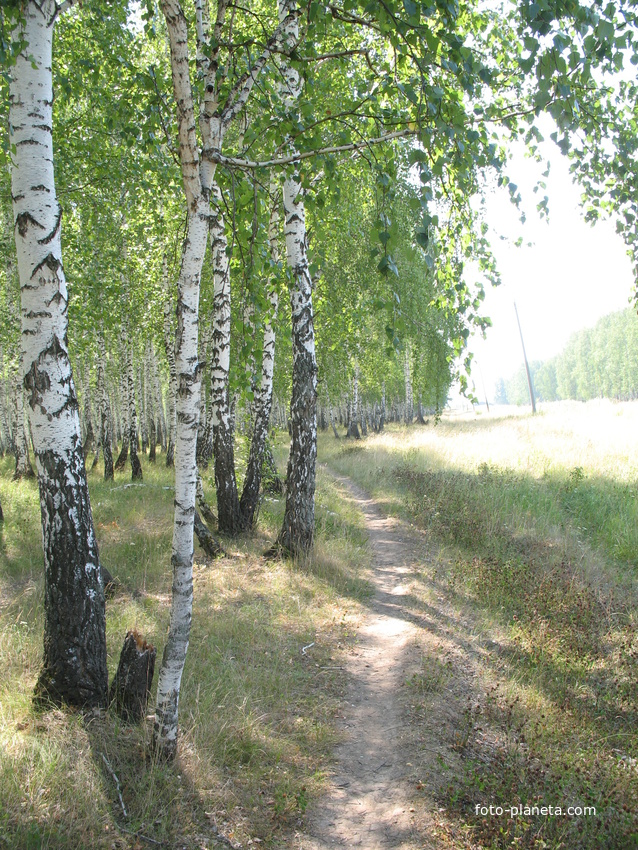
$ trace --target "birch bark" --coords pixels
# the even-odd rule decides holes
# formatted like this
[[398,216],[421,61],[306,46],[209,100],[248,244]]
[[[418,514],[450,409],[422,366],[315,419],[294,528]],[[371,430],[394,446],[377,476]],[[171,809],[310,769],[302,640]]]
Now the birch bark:
[[128,457],[129,446],[130,438],[129,407],[128,400],[128,383],[125,374],[121,374],[119,383],[120,395],[121,442],[121,446],[119,454],[114,467],[116,471],[124,470]]
[[103,334],[101,332],[98,337],[98,367],[97,371],[101,442],[103,451],[104,465],[104,480],[114,480],[114,471],[112,451],[112,430],[110,406],[106,378],[106,352]]
[[[12,428],[10,424],[10,417],[8,411],[9,407],[8,403],[10,382],[7,378],[6,385],[4,381],[0,382],[0,423],[2,428],[5,451],[9,450],[15,452],[14,436]],[[4,352],[2,346],[0,346],[0,375],[5,375]]]
[[21,294],[22,336],[22,358],[40,494],[45,572],[44,658],[36,689],[36,699],[83,705],[104,705],[107,694],[105,603],[82,450],[79,413],[67,348],[67,290],[62,263],[60,234],[61,212],[55,192],[52,137],[52,34],[58,6],[53,0],[24,2],[21,32],[28,44],[11,70],[9,121],[13,158],[11,171],[13,208]]
[[179,275],[175,359],[177,385],[175,459],[175,509],[172,554],[173,579],[170,627],[159,676],[154,731],[154,743],[159,754],[165,758],[174,758],[177,746],[179,696],[182,676],[190,634],[193,590],[192,575],[193,551],[193,531],[197,475],[196,448],[201,380],[198,359],[198,319],[200,278],[208,236],[208,221],[210,213],[209,192],[201,179],[193,99],[190,81],[187,24],[178,0],[161,0],[161,8],[166,20],[169,36],[174,94],[177,108],[181,173],[188,208],[187,233],[183,248]]
[[[278,295],[271,281],[269,296],[271,314],[265,324],[264,331],[261,378],[253,406],[254,416],[252,436],[245,478],[240,503],[242,523],[246,529],[253,526],[258,503],[265,449],[272,404],[275,345],[275,331],[274,327],[278,306]],[[269,239],[272,264],[276,267],[279,261],[278,233],[279,227],[279,211],[277,201],[272,208],[269,224]]]
[[164,412],[164,408],[162,392],[159,375],[157,358],[153,342],[151,340],[151,375],[154,398],[154,403],[157,413],[157,441],[161,446],[162,450],[166,451],[167,447],[166,422]]
[[[309,271],[303,195],[299,175],[295,173],[285,179],[283,188],[284,226],[287,262],[292,275],[292,284],[290,293],[292,322],[293,362],[291,413],[291,439],[286,484],[286,505],[282,527],[277,540],[277,546],[294,555],[306,553],[312,545],[314,532],[314,502],[317,442],[316,410],[317,392],[317,373],[312,296],[312,281]],[[301,95],[302,83],[298,71],[283,57],[280,68],[284,79],[284,104],[287,112],[292,113]],[[296,0],[279,0],[279,18],[283,23],[288,46],[298,42],[298,10]]]
[[404,358],[404,372],[405,394],[405,402],[404,421],[406,425],[411,424],[413,419],[413,396],[411,372],[410,359],[411,361],[411,354],[409,344],[406,347]]
[[213,438],[213,448],[219,532],[234,535],[242,529],[241,514],[235,473],[234,450],[234,437],[230,407],[229,388],[231,315],[230,272],[224,221],[220,206],[220,197],[218,193],[210,222],[210,234],[214,274],[214,309],[211,360],[211,395]]
[[90,370],[86,362],[84,372],[84,416],[85,420],[84,441],[83,450],[85,461],[89,454],[95,446],[95,434],[93,426],[92,405],[92,396],[90,382]]
[[23,366],[21,362],[19,369],[15,390],[15,427],[14,432],[15,458],[16,460],[13,481],[25,478],[34,478],[34,472],[29,459],[29,454],[28,443],[26,433],[24,411],[24,381]]
[[138,434],[135,377],[132,348],[126,323],[123,328],[122,343],[126,366],[128,413],[129,447],[132,475],[132,480],[142,480],[143,476],[141,464],[139,460],[137,446]]
[[149,340],[146,347],[144,363],[144,373],[145,407],[148,426],[149,446],[149,462],[155,463],[156,459],[156,450],[158,439],[158,427],[159,418],[156,410],[154,389],[152,371],[152,344]]
[[357,439],[361,438],[357,422],[358,422],[359,397],[358,388],[358,365],[355,365],[355,370],[352,382],[352,394],[349,406],[349,420],[347,436]]
[[177,396],[177,377],[175,359],[175,338],[172,331],[171,312],[171,300],[170,296],[167,264],[165,259],[163,272],[165,285],[164,320],[164,342],[169,370],[168,417],[168,433],[166,455],[166,467],[174,467],[174,453],[177,424],[176,402]]
[[147,380],[145,374],[145,358],[139,364],[136,373],[137,396],[139,408],[139,429],[138,433],[141,439],[141,452],[145,457],[149,444],[149,435],[148,420],[150,412],[147,402]]

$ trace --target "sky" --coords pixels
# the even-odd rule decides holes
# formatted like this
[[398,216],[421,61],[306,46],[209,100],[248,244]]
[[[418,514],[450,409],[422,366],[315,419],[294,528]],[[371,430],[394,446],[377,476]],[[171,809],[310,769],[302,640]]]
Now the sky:
[[[520,189],[527,218],[523,225],[505,190],[495,190],[488,200],[487,221],[496,224],[492,236],[492,245],[502,277],[502,286],[487,289],[483,312],[493,320],[485,341],[474,337],[468,347],[474,354],[473,376],[477,397],[483,400],[482,376],[489,401],[493,398],[494,384],[500,377],[509,378],[524,362],[514,307],[516,302],[528,360],[544,360],[560,352],[575,331],[594,325],[601,316],[628,307],[632,291],[632,272],[623,241],[616,233],[613,222],[603,221],[592,226],[584,222],[579,206],[580,189],[571,182],[567,162],[557,150],[547,147],[551,165],[549,178],[540,178],[544,169],[517,152],[507,172]],[[540,219],[535,208],[544,193],[549,197],[550,221]],[[548,187],[537,195],[532,192],[536,177],[544,180]],[[513,244],[520,235],[525,245],[519,248]],[[503,242],[494,231],[509,236]]]

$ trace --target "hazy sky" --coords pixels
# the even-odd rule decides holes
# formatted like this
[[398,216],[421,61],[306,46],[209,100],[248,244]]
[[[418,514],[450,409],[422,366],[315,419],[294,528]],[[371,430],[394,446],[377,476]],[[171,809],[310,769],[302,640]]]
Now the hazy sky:
[[[489,399],[492,395],[494,382],[500,377],[508,377],[522,365],[523,359],[513,303],[517,303],[528,359],[545,359],[559,352],[573,333],[581,328],[593,326],[602,315],[628,307],[632,289],[631,266],[621,239],[616,233],[612,221],[599,222],[593,227],[584,222],[578,206],[580,190],[571,183],[566,162],[556,150],[550,154],[552,163],[546,190],[536,195],[532,192],[534,177],[544,170],[519,155],[507,172],[521,190],[528,221],[522,226],[505,190],[495,193],[488,202],[488,221],[496,223],[496,230],[512,240],[502,241],[493,235],[492,243],[502,276],[502,286],[487,291],[484,313],[492,318],[493,327],[488,330],[486,341],[475,339],[469,343],[485,382]],[[549,196],[550,220],[540,220],[535,207],[544,193]],[[479,370],[475,366],[473,373],[478,395],[482,398]],[[517,248],[513,243],[520,235],[534,246]]]

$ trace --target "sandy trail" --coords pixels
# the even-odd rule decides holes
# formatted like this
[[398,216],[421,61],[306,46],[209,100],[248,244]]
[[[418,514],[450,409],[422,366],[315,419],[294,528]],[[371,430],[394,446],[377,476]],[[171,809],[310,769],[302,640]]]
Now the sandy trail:
[[404,605],[415,558],[413,541],[406,539],[397,521],[384,516],[368,496],[348,479],[339,477],[337,481],[355,499],[365,516],[372,551],[375,592],[369,611],[357,633],[357,644],[348,661],[349,686],[343,709],[344,739],[335,752],[336,767],[330,792],[309,814],[308,834],[299,837],[298,847],[304,850],[325,850],[329,848],[364,848],[368,850],[411,850],[425,845],[415,835],[414,810],[410,801],[414,796],[414,784],[408,782],[410,767],[406,766],[405,719],[397,697],[406,677],[406,665],[416,630]]

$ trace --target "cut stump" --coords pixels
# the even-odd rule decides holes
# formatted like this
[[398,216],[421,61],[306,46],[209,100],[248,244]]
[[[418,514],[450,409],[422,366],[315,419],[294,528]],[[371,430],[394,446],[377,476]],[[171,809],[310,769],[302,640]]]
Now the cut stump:
[[140,722],[145,716],[153,678],[156,654],[156,648],[145,641],[137,631],[132,630],[127,633],[121,653],[117,671],[110,688],[109,695],[109,704],[113,706],[117,714],[128,722]]
[[195,511],[194,522],[194,531],[200,546],[209,558],[215,558],[225,554],[224,550],[220,544],[207,528],[197,511]]

